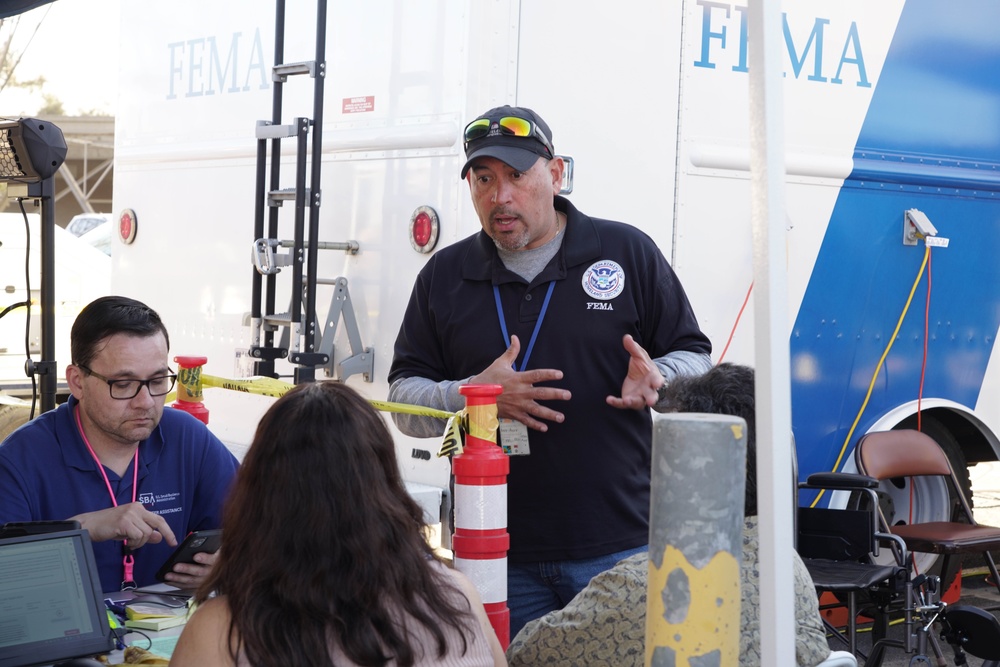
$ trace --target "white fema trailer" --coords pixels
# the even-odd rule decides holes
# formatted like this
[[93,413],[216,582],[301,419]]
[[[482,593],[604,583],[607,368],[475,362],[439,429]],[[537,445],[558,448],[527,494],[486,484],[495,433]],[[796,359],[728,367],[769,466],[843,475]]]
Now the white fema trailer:
[[[41,393],[40,377],[32,378],[26,373],[26,359],[30,357],[35,362],[41,361],[43,329],[41,300],[43,264],[41,215],[29,204],[25,204],[25,214],[9,212],[0,214],[0,288],[3,298],[0,308],[0,401],[20,405],[29,401],[32,395]],[[85,240],[56,225],[53,231],[53,278],[55,300],[53,304],[54,354],[61,367],[56,369],[60,390],[65,394],[64,368],[70,359],[70,330],[79,311],[92,300],[109,293],[111,267],[109,257]],[[0,438],[9,426],[0,417]]]
[[[220,3],[181,1],[165,5],[122,2],[120,101],[116,121],[114,210],[135,212],[134,241],[113,244],[112,290],[146,301],[163,315],[171,333],[173,353],[207,355],[206,374],[232,378],[254,372],[249,359],[294,380],[338,376],[372,399],[385,399],[392,347],[414,278],[432,252],[480,229],[465,183],[460,180],[464,125],[485,109],[506,103],[532,107],[550,123],[556,152],[574,158],[572,201],[587,214],[625,221],[649,233],[678,272],[717,359],[754,364],[753,306],[742,309],[753,281],[749,161],[748,10],[745,2],[632,0],[610,3],[452,0],[333,2],[321,13],[313,2],[290,2],[281,26],[273,0]],[[792,422],[800,479],[816,471],[853,470],[853,444],[865,432],[919,425],[945,448],[966,485],[966,465],[999,457],[1000,377],[994,346],[1000,323],[1000,88],[994,65],[1000,61],[1000,5],[988,0],[942,3],[931,0],[786,0],[783,5],[787,249],[788,311]],[[245,446],[268,399],[208,390],[212,427],[233,447]],[[884,488],[885,510],[901,522],[945,519],[951,508],[946,488],[919,482]],[[448,461],[434,457],[439,443],[397,436],[406,479],[440,489],[447,488]]]

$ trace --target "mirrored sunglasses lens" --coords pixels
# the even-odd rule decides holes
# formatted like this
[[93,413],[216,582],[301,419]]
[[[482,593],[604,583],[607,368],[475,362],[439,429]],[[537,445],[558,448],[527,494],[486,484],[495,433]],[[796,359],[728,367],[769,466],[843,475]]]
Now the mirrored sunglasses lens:
[[514,117],[506,117],[500,119],[499,124],[503,131],[507,134],[519,137],[530,137],[532,134],[532,126],[530,121]]
[[479,119],[472,122],[465,128],[465,140],[466,142],[475,140],[484,137],[488,132],[492,122],[488,119]]

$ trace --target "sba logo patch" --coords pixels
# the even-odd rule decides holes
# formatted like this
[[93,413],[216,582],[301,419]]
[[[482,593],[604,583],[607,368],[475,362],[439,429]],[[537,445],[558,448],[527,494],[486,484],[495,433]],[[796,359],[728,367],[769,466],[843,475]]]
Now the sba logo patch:
[[602,260],[589,267],[583,275],[582,284],[583,288],[587,294],[596,299],[605,300],[610,300],[620,295],[624,288],[625,280],[624,270],[615,262],[610,260]]

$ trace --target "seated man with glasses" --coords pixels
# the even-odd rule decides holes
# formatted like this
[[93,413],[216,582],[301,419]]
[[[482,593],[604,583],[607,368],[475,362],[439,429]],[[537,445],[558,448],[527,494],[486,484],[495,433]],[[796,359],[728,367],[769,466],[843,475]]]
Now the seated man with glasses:
[[[72,362],[65,371],[71,394],[68,402],[18,428],[0,446],[0,522],[76,519],[91,534],[104,592],[156,583],[155,575],[181,539],[191,531],[220,527],[223,502],[239,463],[203,423],[182,410],[164,410],[165,396],[173,389],[177,375],[168,365],[169,334],[157,313],[142,303],[125,297],[113,296],[98,298],[81,311],[71,330]],[[216,556],[199,553],[196,564],[178,564],[166,579],[179,588],[196,588],[209,571]]]

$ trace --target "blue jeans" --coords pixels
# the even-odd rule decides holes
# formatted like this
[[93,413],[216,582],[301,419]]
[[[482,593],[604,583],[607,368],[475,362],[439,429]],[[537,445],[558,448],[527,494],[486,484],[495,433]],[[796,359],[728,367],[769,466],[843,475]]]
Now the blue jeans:
[[634,554],[647,551],[648,545],[589,559],[516,563],[508,563],[507,582],[507,603],[510,613],[510,636],[512,640],[525,624],[551,611],[561,609],[579,592],[585,587],[594,576],[611,568],[619,561]]

